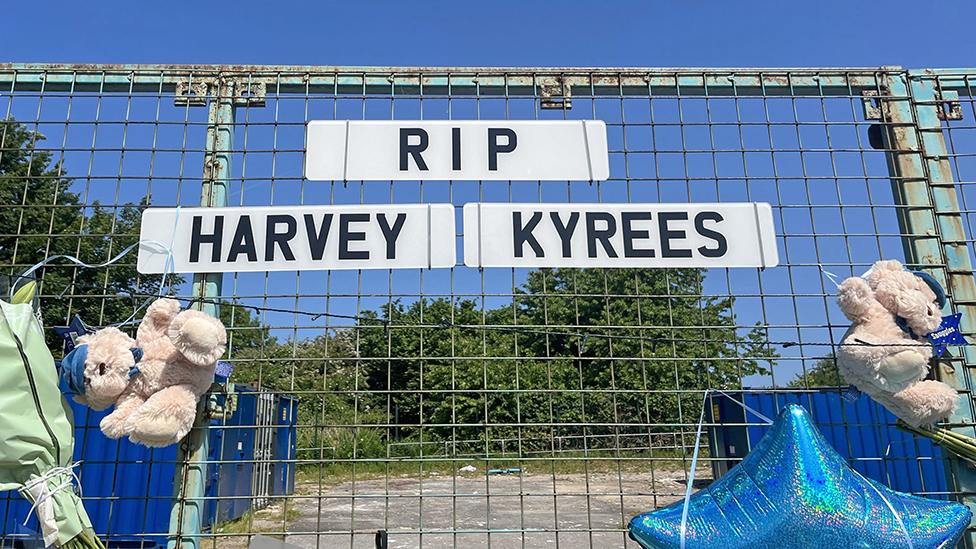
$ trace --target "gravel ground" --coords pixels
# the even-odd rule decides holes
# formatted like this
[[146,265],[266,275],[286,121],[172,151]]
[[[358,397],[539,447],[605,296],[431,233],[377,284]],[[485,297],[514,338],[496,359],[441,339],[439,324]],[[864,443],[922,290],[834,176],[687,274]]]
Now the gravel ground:
[[[309,549],[332,548],[373,549],[376,530],[389,530],[389,547],[438,549],[455,547],[509,549],[570,548],[638,548],[621,530],[633,515],[666,505],[681,498],[685,484],[683,471],[658,471],[652,480],[650,473],[620,473],[558,474],[554,479],[550,474],[492,475],[468,473],[454,477],[433,474],[422,481],[415,477],[363,480],[319,488],[318,483],[300,483],[296,488],[296,498],[288,501],[288,526],[282,529],[282,506],[280,502],[255,514],[249,531],[290,532],[284,539],[290,545]],[[223,538],[216,544],[221,547],[243,547],[245,538]],[[709,472],[701,469],[699,478],[708,479]]]

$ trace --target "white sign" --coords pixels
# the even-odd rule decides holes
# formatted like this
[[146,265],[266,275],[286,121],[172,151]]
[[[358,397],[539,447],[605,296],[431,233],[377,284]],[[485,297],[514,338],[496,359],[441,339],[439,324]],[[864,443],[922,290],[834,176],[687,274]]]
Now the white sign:
[[610,177],[606,127],[603,121],[313,121],[308,124],[305,176],[311,180],[576,180],[599,181]]
[[[456,263],[455,246],[455,213],[452,205],[402,205],[296,206],[241,208],[149,208],[142,215],[138,271],[145,274],[207,272],[453,267]],[[172,253],[172,266],[168,268],[169,249]]]
[[546,204],[469,203],[464,206],[464,264],[474,267],[768,267],[777,265],[778,260],[771,206],[763,203],[669,204]]

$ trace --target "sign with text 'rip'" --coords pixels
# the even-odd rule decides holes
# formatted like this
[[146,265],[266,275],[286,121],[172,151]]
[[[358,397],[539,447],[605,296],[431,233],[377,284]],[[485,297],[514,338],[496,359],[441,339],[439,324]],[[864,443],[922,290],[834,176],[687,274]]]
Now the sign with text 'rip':
[[473,267],[676,267],[771,267],[777,265],[778,260],[771,206],[765,203],[663,204],[538,204],[470,203],[464,206],[464,264]]
[[365,121],[312,121],[307,126],[305,176],[311,180],[569,180],[599,181],[609,178],[609,162],[606,129],[604,121],[508,121],[471,120],[467,121]]
[[214,208],[149,208],[142,215],[138,270],[142,274],[213,272],[346,269],[454,267],[455,263],[455,212],[451,204],[414,205],[297,206]]

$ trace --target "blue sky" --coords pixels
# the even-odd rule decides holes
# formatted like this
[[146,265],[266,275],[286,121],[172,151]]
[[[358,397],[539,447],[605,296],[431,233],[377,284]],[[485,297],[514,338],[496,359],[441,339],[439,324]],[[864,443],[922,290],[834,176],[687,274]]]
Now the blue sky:
[[[939,2],[940,10],[900,0],[881,3],[830,1],[798,2],[559,2],[559,3],[497,1],[462,9],[459,2],[166,2],[165,7],[133,9],[135,2],[46,2],[5,5],[0,61],[73,63],[222,63],[363,66],[863,67],[899,64],[910,68],[976,66],[972,0]],[[866,204],[891,204],[883,153],[861,151],[868,145],[858,102],[849,98],[730,102],[728,99],[710,99],[706,113],[729,124],[706,128],[692,125],[706,116],[704,101],[655,98],[654,129],[648,124],[648,98],[580,100],[569,118],[604,118],[610,126],[611,182],[567,183],[385,182],[347,184],[301,182],[301,152],[266,153],[268,149],[300,149],[305,119],[390,117],[389,103],[373,102],[375,111],[364,112],[360,98],[338,103],[278,100],[272,107],[239,112],[236,144],[254,151],[234,158],[230,205],[311,203],[454,202],[484,200],[663,201],[762,200],[785,206],[777,210],[777,230],[789,243],[780,252],[791,268],[713,271],[709,277],[709,292],[737,296],[737,322],[748,327],[758,320],[771,325],[770,340],[825,342],[833,324],[835,337],[844,331],[816,262],[863,265],[902,252],[892,208],[869,209]],[[55,122],[38,127],[74,177],[77,190],[104,203],[137,201],[148,192],[147,180],[185,174],[189,181],[167,186],[164,180],[152,184],[153,206],[193,205],[198,189],[203,131],[191,124],[186,148],[176,152],[186,125],[205,121],[205,108],[186,111],[158,98],[74,98],[73,121],[99,119],[101,126],[59,121],[67,103],[47,98],[42,110],[34,100],[15,99],[9,111],[19,119]],[[452,270],[246,274],[225,276],[224,291],[258,305],[352,314],[382,306],[389,298],[381,294],[501,294],[484,300],[485,307],[500,307],[526,270],[489,269],[481,273],[463,266]],[[452,101],[453,118],[563,117],[561,112],[535,111],[535,102]],[[263,320],[280,328],[283,337],[321,334],[321,322],[274,313]],[[415,102],[399,100],[395,118],[445,118],[447,103],[427,99],[422,113]],[[783,349],[795,358],[827,355],[826,347]],[[747,180],[692,185],[686,179],[717,175]],[[825,110],[833,126],[794,126],[793,121],[816,121]],[[122,121],[165,119],[171,126],[127,125]],[[843,152],[796,154],[797,149],[835,149]],[[690,150],[728,149],[731,153],[682,154]],[[735,117],[759,126],[737,128]],[[260,122],[286,121],[291,124],[273,128]],[[790,374],[799,369],[798,363],[782,364]],[[122,144],[130,150],[121,155],[111,150]],[[976,180],[972,169],[956,177]]]
[[745,0],[711,1],[580,1],[544,2],[501,0],[470,2],[319,1],[313,2],[240,0],[232,2],[185,1],[151,2],[115,1],[5,2],[0,58],[13,61],[148,63],[231,63],[264,64],[495,66],[740,66],[869,66],[942,67],[975,65],[973,20],[976,4],[969,0],[860,2],[845,0],[786,2]]

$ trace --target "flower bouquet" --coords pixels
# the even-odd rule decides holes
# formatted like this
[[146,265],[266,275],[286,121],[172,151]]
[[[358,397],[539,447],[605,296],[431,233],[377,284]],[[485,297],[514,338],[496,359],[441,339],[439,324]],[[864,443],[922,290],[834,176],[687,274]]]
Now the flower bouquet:
[[0,490],[17,490],[32,503],[31,513],[36,515],[40,524],[45,545],[74,549],[104,549],[102,542],[94,535],[91,523],[75,487],[77,479],[72,461],[74,447],[73,420],[70,408],[59,388],[58,374],[53,357],[46,344],[40,320],[33,306],[35,282],[30,282],[17,291],[9,302],[0,300],[0,417]]

